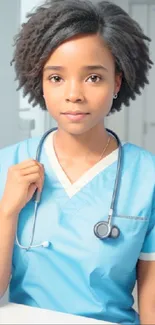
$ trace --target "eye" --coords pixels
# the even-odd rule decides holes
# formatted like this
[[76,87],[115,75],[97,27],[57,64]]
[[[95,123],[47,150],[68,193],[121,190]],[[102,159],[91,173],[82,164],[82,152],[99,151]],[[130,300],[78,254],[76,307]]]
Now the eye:
[[57,75],[52,75],[54,76],[50,76],[49,79],[51,81],[55,83],[58,83],[63,79]]
[[99,76],[94,74],[92,75],[86,80],[91,82],[94,83],[99,82],[102,78]]

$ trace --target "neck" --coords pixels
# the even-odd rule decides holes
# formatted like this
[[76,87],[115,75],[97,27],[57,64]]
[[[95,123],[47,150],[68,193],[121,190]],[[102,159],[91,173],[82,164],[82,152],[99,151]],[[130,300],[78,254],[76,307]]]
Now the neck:
[[[59,152],[59,156],[67,157],[71,159],[74,159],[79,160],[88,154],[89,155],[96,157],[101,154],[103,150],[107,143],[109,136],[103,124],[101,126],[101,124],[96,126],[90,130],[80,135],[73,135],[69,133],[66,132],[60,128],[59,127],[57,131],[55,134],[54,140],[55,150]],[[117,148],[116,144],[115,145]]]

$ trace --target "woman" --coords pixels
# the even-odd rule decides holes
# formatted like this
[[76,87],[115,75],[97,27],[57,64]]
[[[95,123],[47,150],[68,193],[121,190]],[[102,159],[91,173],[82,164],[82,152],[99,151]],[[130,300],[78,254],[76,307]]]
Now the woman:
[[[143,149],[127,143],[121,143],[104,127],[104,119],[108,114],[120,110],[122,105],[129,106],[130,99],[134,99],[148,82],[147,75],[152,63],[149,57],[148,42],[149,38],[145,36],[137,23],[119,7],[109,2],[103,1],[95,5],[87,1],[47,1],[28,16],[28,20],[23,26],[15,42],[16,47],[13,61],[19,83],[19,88],[23,87],[25,95],[29,95],[29,101],[34,105],[39,104],[57,121],[58,129],[48,135],[43,144],[39,162],[35,159],[39,138],[29,139],[1,151],[0,156],[1,169],[0,234],[0,291],[3,295],[12,274],[10,285],[10,301],[14,302],[93,318],[120,324],[155,324],[154,302],[155,296],[155,238],[154,188],[155,180],[155,157]],[[118,166],[120,148],[122,148],[121,171],[112,222],[114,232],[108,233],[108,238],[101,238],[93,226],[101,222],[107,223]],[[138,281],[139,314],[132,308],[133,298],[132,293],[136,280]],[[42,197],[38,208],[33,199],[36,189]],[[34,208],[38,213],[34,225]],[[17,229],[17,238],[14,237]]]

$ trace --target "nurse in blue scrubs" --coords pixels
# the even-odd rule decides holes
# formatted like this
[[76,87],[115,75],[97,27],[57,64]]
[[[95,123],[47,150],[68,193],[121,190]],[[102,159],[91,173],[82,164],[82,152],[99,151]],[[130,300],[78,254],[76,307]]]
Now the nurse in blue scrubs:
[[[48,134],[43,144],[39,163],[35,158],[40,138],[31,138],[1,150],[0,155],[0,290],[3,294],[10,280],[10,301],[16,303],[78,315],[121,324],[155,324],[155,195],[155,157],[145,150],[129,143],[121,143],[122,150],[121,171],[117,196],[112,222],[120,232],[118,238],[99,239],[94,232],[94,225],[99,222],[107,221],[117,172],[119,149],[115,137],[104,127],[104,119],[108,114],[120,111],[123,105],[129,107],[130,100],[135,98],[148,82],[147,76],[152,64],[149,55],[148,45],[149,39],[143,32],[137,23],[133,20],[119,7],[106,1],[96,4],[86,1],[71,0],[63,1],[48,1],[29,14],[27,22],[22,26],[15,43],[15,51],[13,61],[19,85],[34,106],[38,104],[57,121],[58,129]],[[137,279],[138,285],[139,314],[134,309],[132,292]],[[37,189],[41,196],[40,204],[36,206],[33,197]],[[37,213],[34,227],[34,209]]]

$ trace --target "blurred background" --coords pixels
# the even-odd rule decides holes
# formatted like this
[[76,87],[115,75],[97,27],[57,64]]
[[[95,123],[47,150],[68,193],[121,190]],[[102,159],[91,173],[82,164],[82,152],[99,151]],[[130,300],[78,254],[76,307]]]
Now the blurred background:
[[[1,41],[0,62],[0,94],[1,98],[0,115],[0,148],[7,146],[27,138],[40,135],[51,127],[56,126],[56,122],[49,116],[48,112],[44,112],[38,107],[32,108],[27,99],[23,97],[22,91],[16,91],[17,85],[14,80],[15,76],[13,68],[9,65],[13,55],[13,37],[18,31],[22,22],[26,20],[26,13],[30,11],[36,6],[43,2],[40,0],[0,0],[0,37]],[[153,93],[155,93],[155,65],[150,72],[149,79],[150,83],[136,100],[132,101],[129,108],[123,107],[122,111],[107,118],[106,125],[117,133],[122,140],[129,141],[145,148],[155,154],[155,106]],[[119,5],[129,13],[140,24],[144,31],[152,40],[150,47],[151,60],[155,63],[155,0],[113,0],[113,2]],[[95,3],[98,0],[91,0]],[[7,299],[7,294],[3,301]]]

